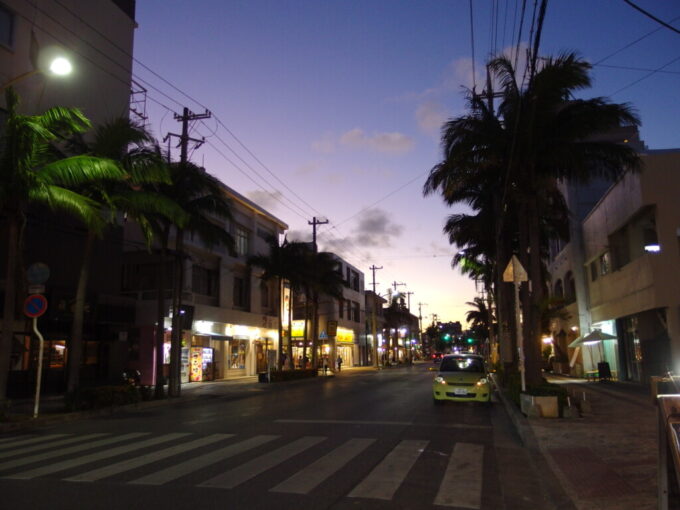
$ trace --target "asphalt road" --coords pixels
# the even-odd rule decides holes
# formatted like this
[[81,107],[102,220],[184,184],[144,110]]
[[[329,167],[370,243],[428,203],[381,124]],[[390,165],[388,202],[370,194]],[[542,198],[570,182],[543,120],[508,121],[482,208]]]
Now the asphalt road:
[[244,398],[225,398],[216,392],[201,399],[0,437],[0,491],[3,508],[56,509],[271,509],[388,509],[455,508],[482,509],[551,509],[550,497],[543,488],[540,464],[518,441],[501,405],[495,402],[490,406],[468,403],[433,406],[431,392],[432,372],[423,365],[375,372],[347,371],[338,376],[276,385],[243,385]]

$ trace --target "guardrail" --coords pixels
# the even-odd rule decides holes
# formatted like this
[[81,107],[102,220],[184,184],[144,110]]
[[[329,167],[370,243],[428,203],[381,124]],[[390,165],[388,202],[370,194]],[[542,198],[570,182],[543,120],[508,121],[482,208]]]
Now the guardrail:
[[658,431],[659,444],[658,467],[658,510],[666,510],[680,508],[680,394],[673,395],[661,395],[657,396],[659,424]]

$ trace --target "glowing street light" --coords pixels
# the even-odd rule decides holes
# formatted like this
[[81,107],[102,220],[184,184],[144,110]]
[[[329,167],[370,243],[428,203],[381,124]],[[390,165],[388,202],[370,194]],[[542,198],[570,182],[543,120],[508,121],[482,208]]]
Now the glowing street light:
[[21,74],[0,85],[0,91],[3,91],[7,88],[33,75],[43,73],[49,75],[57,76],[61,77],[69,75],[72,71],[73,67],[69,59],[62,55],[57,55],[50,59],[45,71],[39,67]]

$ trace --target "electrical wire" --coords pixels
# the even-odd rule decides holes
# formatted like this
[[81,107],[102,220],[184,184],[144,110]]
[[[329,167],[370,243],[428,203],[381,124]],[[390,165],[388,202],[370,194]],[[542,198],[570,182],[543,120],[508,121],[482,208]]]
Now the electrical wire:
[[658,23],[664,27],[680,35],[680,30],[674,27],[653,15],[647,11],[638,6],[630,0],[622,0],[627,4],[644,15]]
[[680,61],[680,57],[676,57],[670,61],[640,78],[617,90],[609,95],[610,97],[615,95],[643,81],[655,74],[661,71],[666,67],[678,61]]

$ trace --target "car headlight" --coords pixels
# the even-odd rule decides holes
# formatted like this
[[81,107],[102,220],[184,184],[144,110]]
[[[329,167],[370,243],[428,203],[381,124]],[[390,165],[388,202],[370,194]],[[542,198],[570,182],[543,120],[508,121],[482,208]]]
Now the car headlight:
[[477,383],[476,382],[477,386],[481,386],[487,384],[488,382],[487,378],[483,377]]
[[436,376],[438,377],[435,377],[434,382],[436,384],[441,384],[445,385],[447,384],[444,378],[440,376]]

